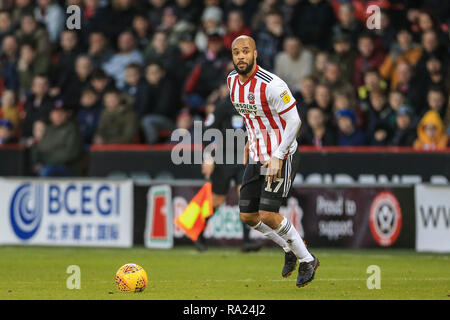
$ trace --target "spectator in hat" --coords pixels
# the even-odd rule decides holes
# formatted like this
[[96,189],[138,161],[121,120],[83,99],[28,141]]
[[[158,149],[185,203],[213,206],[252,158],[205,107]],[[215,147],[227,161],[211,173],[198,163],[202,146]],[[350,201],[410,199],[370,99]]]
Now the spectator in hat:
[[442,120],[439,115],[439,113],[433,110],[429,110],[431,111],[426,112],[420,121],[417,130],[417,138],[412,146],[416,149],[427,150],[432,150],[443,149],[447,147],[448,141],[448,137],[445,130]]
[[213,6],[209,6],[204,9],[201,19],[201,28],[197,32],[195,38],[195,42],[200,51],[206,52],[209,40],[208,37],[212,34],[218,34],[224,37],[226,30],[222,24],[222,11],[219,7]]
[[389,144],[393,146],[412,146],[417,137],[416,130],[414,126],[414,113],[411,107],[405,104],[402,104],[396,113],[396,125],[394,129],[394,132],[390,140]]
[[119,91],[115,89],[110,89],[103,95],[103,107],[94,139],[94,144],[126,144],[133,143],[136,133],[137,124],[136,113],[125,102]]
[[124,31],[119,35],[118,42],[118,51],[112,56],[110,60],[103,64],[102,68],[106,73],[112,77],[115,81],[116,86],[121,89],[125,84],[125,69],[128,64],[132,63],[136,63],[140,65],[144,64],[144,59],[141,53],[137,48],[136,40],[135,37],[131,31]]
[[0,145],[17,143],[17,139],[14,135],[13,124],[7,119],[1,119],[0,122]]
[[70,112],[63,104],[53,107],[50,113],[50,125],[46,127],[45,132],[42,138],[32,149],[32,162],[34,171],[41,177],[68,177],[80,174],[80,160],[82,153],[82,143],[78,128],[74,121],[70,119]]
[[294,88],[304,77],[312,75],[314,62],[314,56],[311,51],[303,47],[300,40],[294,36],[289,36],[284,39],[283,50],[276,55],[274,66],[274,72],[286,82],[290,88]]
[[343,79],[348,82],[352,81],[354,70],[354,63],[356,56],[356,52],[352,48],[352,44],[350,36],[345,33],[340,32],[333,35],[333,48],[334,52],[331,56],[331,60],[335,61],[338,65],[342,75]]
[[390,50],[379,69],[380,73],[382,77],[390,82],[390,88],[396,88],[399,81],[399,77],[396,71],[396,66],[400,60],[404,60],[408,62],[411,66],[415,66],[419,59],[422,53],[422,50],[419,44],[413,42],[413,38],[411,33],[408,28],[403,27],[397,32],[396,41],[391,46]]
[[353,111],[349,110],[341,110],[336,113],[336,117],[338,126],[338,135],[337,144],[340,146],[362,146],[366,145],[366,137],[364,133],[360,129],[356,128],[355,123],[356,120]]

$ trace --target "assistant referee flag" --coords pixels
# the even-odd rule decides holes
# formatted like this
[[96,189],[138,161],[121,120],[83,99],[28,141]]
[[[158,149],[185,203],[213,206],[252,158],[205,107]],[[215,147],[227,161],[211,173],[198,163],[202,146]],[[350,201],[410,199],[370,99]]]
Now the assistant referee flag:
[[207,182],[199,191],[189,203],[183,212],[176,218],[175,217],[174,223],[178,226],[195,242],[205,227],[206,223],[206,218],[210,217],[213,213],[212,198],[212,186],[210,182]]

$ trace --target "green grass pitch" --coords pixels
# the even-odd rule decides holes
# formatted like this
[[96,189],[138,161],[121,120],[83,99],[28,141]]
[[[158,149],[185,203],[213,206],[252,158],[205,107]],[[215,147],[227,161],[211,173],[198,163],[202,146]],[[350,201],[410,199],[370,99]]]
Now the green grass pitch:
[[[182,247],[169,250],[153,250],[140,247],[128,249],[73,248],[6,246],[0,248],[0,269],[2,276],[0,283],[0,299],[171,299],[233,299],[244,300],[279,299],[283,300],[304,299],[441,299],[450,300],[450,254],[417,253],[412,250],[377,249],[371,250],[311,249],[321,262],[314,281],[304,288],[295,287],[296,272],[287,279],[281,278],[281,269],[284,262],[284,255],[281,249],[266,248],[256,253],[241,253],[238,248],[212,248],[204,253],[198,253],[191,247]],[[119,293],[114,284],[114,275],[118,268],[125,263],[136,263],[144,267],[149,277],[149,285],[143,293]],[[81,290],[67,290],[66,281],[69,276],[66,272],[68,265],[78,265],[81,269]],[[378,265],[381,270],[381,288],[369,290],[366,285],[369,276],[366,272],[369,265]]]

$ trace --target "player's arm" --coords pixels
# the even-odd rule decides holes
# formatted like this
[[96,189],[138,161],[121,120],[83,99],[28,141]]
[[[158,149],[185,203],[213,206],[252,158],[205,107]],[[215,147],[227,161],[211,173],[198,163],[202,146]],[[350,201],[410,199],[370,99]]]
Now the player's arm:
[[301,126],[301,122],[295,103],[290,109],[283,113],[278,115],[285,121],[286,125],[283,133],[281,137],[281,142],[277,149],[273,152],[273,156],[279,159],[283,159],[289,151],[290,147],[296,138],[299,132]]
[[280,117],[284,120],[285,124],[284,132],[282,134],[280,143],[277,149],[273,151],[271,158],[263,167],[267,168],[266,176],[266,180],[270,183],[281,176],[281,172],[283,160],[289,151],[290,147],[296,138],[301,126],[301,121],[297,111],[295,99],[285,83],[281,81],[278,81],[269,85],[267,89],[268,90],[267,95],[270,103],[274,106]]

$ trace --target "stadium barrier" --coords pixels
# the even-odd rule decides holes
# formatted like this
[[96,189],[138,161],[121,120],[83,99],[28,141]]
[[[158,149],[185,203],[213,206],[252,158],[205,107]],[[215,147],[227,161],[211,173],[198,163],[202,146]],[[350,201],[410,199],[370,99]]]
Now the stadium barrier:
[[26,171],[27,166],[28,162],[28,153],[25,148],[20,145],[0,145],[0,176],[23,176],[28,175]]
[[[279,211],[290,220],[311,247],[373,248],[380,247],[407,248],[415,248],[415,223],[414,186],[396,186],[392,185],[376,186],[353,185],[349,186],[310,186],[294,185],[286,204]],[[169,181],[150,184],[139,184],[135,186],[135,244],[145,243],[148,247],[161,247],[160,243],[165,241],[169,248],[168,241],[174,239],[175,244],[185,244],[190,242],[181,229],[171,223],[186,207],[188,203],[198,191],[204,182],[200,181]],[[242,237],[242,226],[239,216],[238,198],[236,191],[233,187],[228,193],[225,204],[218,208],[208,223],[205,234],[210,244],[229,245],[240,244]],[[251,230],[251,237],[265,239],[261,233]],[[162,192],[157,191],[163,186],[168,191]],[[159,200],[150,194],[159,194]]]
[[[108,179],[71,179],[1,178],[0,183],[0,244],[115,247],[129,247],[142,244],[154,248],[170,248],[174,245],[192,243],[180,230],[172,222],[184,209],[205,182],[204,180],[171,180],[148,183]],[[311,247],[371,248],[415,248],[420,251],[450,252],[450,186],[423,185],[310,185],[294,184],[286,203],[280,210],[295,226]],[[211,245],[240,245],[242,237],[242,225],[239,218],[238,197],[234,187],[228,193],[225,204],[220,207],[209,221],[205,234]],[[260,233],[252,230],[250,237],[264,239]],[[267,245],[273,244],[266,240]]]
[[[411,148],[389,147],[329,147],[319,148],[301,146],[300,151],[300,160],[296,178],[298,183],[317,184],[352,184],[356,183],[369,184],[415,184],[419,183],[450,184],[450,149],[439,151],[418,151]],[[93,145],[88,155],[89,163],[87,176],[92,177],[114,177],[138,179],[170,178],[179,179],[203,179],[200,164],[189,164],[177,165],[172,162],[171,155],[172,145]],[[26,176],[31,174],[28,151],[20,145],[5,145],[0,147],[0,176]]]
[[131,180],[114,181],[97,179],[31,179],[25,178],[21,179],[3,178],[0,182],[0,244],[45,245],[71,246],[122,247],[131,247],[133,243],[133,184]]
[[[442,151],[418,151],[411,148],[391,147],[333,147],[315,148],[301,146],[300,151],[300,159],[296,178],[298,183],[319,184],[353,184],[357,183],[368,184],[415,184],[419,183],[450,184],[450,149]],[[101,146],[92,146],[89,157],[90,161],[88,175],[92,177],[127,177],[141,179],[168,178],[181,179],[203,179],[200,164],[191,164],[175,165],[171,159],[171,151],[174,145],[158,145],[154,146],[136,145],[123,145],[117,146],[103,145]]]

